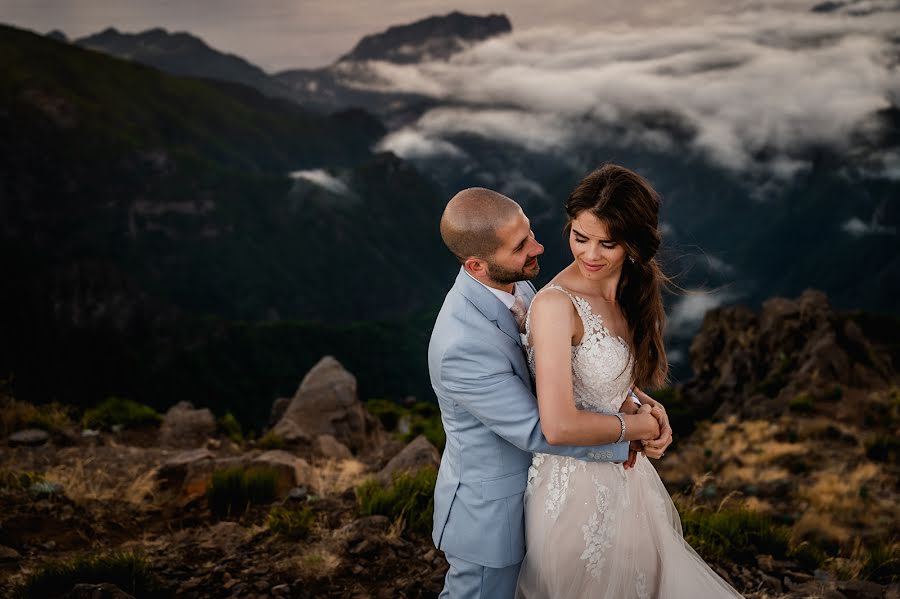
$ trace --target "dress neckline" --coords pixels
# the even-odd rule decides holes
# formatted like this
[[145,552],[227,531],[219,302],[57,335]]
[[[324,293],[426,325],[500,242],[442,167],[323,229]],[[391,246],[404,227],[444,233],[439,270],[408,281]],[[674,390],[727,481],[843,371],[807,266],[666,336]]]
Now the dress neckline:
[[558,289],[570,297],[573,301],[585,327],[581,340],[572,348],[577,348],[583,344],[588,334],[595,331],[588,331],[588,320],[582,312],[583,309],[587,312],[586,316],[590,318],[596,319],[596,325],[603,336],[618,340],[623,347],[630,352],[630,348],[627,341],[620,335],[612,335],[608,328],[605,326],[603,316],[594,311],[590,302],[585,298],[565,288],[558,284],[554,283],[548,285],[541,290],[548,289]]

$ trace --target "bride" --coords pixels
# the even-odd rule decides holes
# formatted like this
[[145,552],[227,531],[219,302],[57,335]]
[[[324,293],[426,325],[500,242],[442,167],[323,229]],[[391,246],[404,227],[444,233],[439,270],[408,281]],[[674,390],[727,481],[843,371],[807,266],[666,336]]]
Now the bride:
[[[661,289],[664,278],[654,258],[661,241],[658,229],[659,196],[644,178],[621,166],[606,164],[583,179],[566,201],[567,230],[574,261],[536,295],[527,314],[524,337],[530,369],[535,378],[542,431],[551,444],[580,444],[587,428],[578,416],[579,410],[625,414],[647,411],[654,403],[639,387],[657,387],[665,381],[668,367],[662,336],[664,317]],[[520,571],[516,596],[525,599],[740,597],[684,542],[678,513],[647,456],[660,457],[660,453],[634,442],[626,464],[581,461],[563,456],[535,453],[525,494],[526,555]],[[617,434],[625,439],[625,418],[619,418]],[[630,388],[644,404],[640,409],[631,397]]]

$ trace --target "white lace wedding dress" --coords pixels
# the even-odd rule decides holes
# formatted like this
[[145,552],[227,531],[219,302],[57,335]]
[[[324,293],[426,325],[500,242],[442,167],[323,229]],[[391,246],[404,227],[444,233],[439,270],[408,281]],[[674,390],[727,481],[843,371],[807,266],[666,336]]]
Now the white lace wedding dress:
[[[518,578],[517,599],[585,599],[666,598],[703,599],[719,597],[742,597],[714,572],[683,539],[679,516],[655,469],[647,458],[639,454],[634,468],[626,471],[621,464],[583,461],[561,456],[535,453],[525,493],[526,555]],[[611,336],[600,316],[592,312],[589,302],[553,284],[540,292],[554,289],[569,295],[584,323],[584,335],[580,344],[572,349],[574,399],[579,409],[611,413],[618,412],[629,386],[633,362],[629,348],[621,338]],[[534,374],[534,352],[530,344],[530,313],[524,337],[529,366]]]

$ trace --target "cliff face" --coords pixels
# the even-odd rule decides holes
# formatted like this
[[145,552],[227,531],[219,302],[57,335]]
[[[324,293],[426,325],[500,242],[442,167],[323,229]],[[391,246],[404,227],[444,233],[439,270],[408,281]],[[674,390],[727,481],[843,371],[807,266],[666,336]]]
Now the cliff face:
[[807,289],[798,299],[773,298],[764,303],[758,314],[743,306],[721,308],[707,313],[701,330],[692,343],[690,354],[695,377],[683,386],[684,397],[701,412],[722,417],[732,414],[742,417],[764,417],[784,412],[792,400],[805,393],[815,402],[834,393],[835,386],[863,389],[879,388],[896,379],[896,346],[890,342],[900,327],[900,320],[888,317],[880,320],[860,315],[838,313],[832,310],[824,293]]
[[[849,596],[883,596],[885,588],[853,577],[885,584],[896,580],[897,549],[893,535],[900,525],[897,514],[900,419],[900,388],[896,369],[900,322],[896,317],[834,311],[823,292],[808,290],[796,299],[772,298],[757,312],[738,306],[710,311],[690,350],[695,377],[671,390],[658,392],[672,416],[676,440],[656,467],[687,519],[694,506],[715,511],[746,509],[781,523],[793,548],[786,557],[774,559],[764,551],[755,557],[768,591],[820,596],[830,591]],[[817,572],[815,579],[793,575],[803,563]]]

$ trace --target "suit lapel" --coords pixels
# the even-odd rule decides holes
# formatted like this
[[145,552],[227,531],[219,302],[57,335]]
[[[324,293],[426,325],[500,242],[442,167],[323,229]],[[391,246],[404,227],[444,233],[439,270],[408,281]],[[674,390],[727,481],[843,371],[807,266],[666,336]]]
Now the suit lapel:
[[492,321],[508,336],[521,346],[521,340],[517,324],[510,310],[492,293],[483,285],[466,273],[462,266],[457,277],[456,284],[459,288],[461,293],[487,318]]

